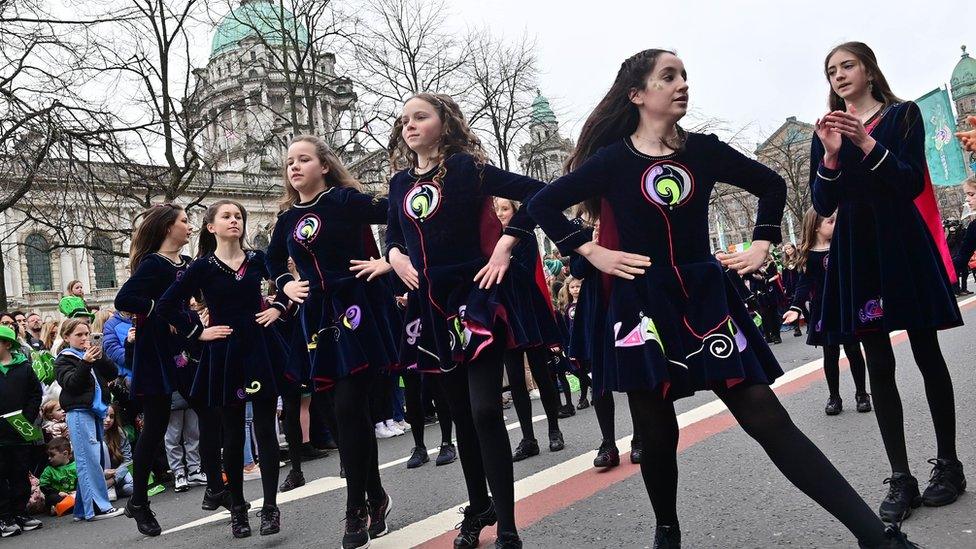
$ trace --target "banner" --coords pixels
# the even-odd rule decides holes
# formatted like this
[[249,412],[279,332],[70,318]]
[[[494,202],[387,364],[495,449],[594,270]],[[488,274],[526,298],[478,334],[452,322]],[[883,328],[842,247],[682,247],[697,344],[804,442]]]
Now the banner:
[[925,129],[925,153],[932,184],[942,186],[952,186],[960,184],[967,176],[962,149],[955,135],[955,121],[948,92],[945,88],[938,88],[920,97],[915,101],[920,109]]
[[22,412],[11,412],[2,416],[17,433],[27,442],[34,442],[43,441],[43,436],[42,432],[26,419]]

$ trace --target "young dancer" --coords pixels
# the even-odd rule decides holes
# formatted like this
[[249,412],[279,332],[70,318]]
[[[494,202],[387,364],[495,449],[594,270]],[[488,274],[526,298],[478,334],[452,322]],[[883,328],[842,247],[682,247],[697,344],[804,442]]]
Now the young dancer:
[[[276,504],[279,464],[279,449],[275,427],[277,402],[286,357],[284,341],[272,326],[287,306],[276,300],[268,306],[261,292],[261,283],[269,278],[263,252],[245,249],[247,211],[238,202],[220,199],[206,209],[199,241],[197,257],[161,297],[158,307],[160,316],[187,340],[197,340],[203,343],[199,364],[190,392],[191,398],[220,409],[223,431],[223,455],[232,499],[231,520],[232,533],[235,538],[247,537],[251,534],[243,492],[243,458],[245,402],[252,404],[255,433],[259,454],[264,503],[261,512],[261,536],[280,532],[280,512]],[[205,327],[199,316],[183,309],[190,298],[202,294],[209,316],[209,326]]]
[[[497,547],[522,547],[514,521],[514,484],[510,442],[504,424],[500,399],[504,350],[539,346],[522,323],[552,311],[520,301],[522,277],[506,277],[514,247],[520,238],[534,239],[533,223],[524,210],[515,214],[504,231],[492,207],[492,196],[524,201],[543,186],[541,182],[504,171],[487,164],[480,142],[469,128],[457,104],[447,95],[420,93],[406,102],[392,132],[389,148],[394,168],[405,168],[391,179],[389,222],[386,236],[389,262],[410,290],[401,354],[401,367],[442,374],[456,427],[460,457],[470,500],[454,544],[456,548],[477,547],[482,528],[498,521]],[[486,478],[495,501],[488,497]]]
[[[600,273],[582,256],[575,252],[570,255],[571,276],[567,278],[560,294],[560,303],[568,329],[568,354],[571,360],[579,364],[582,377],[589,377],[594,357],[594,335],[605,318],[606,308],[601,298]],[[613,468],[620,464],[620,453],[616,443],[615,418],[615,402],[612,391],[594,392],[593,405],[602,439],[593,462],[595,468]],[[642,449],[639,432],[635,422],[631,442],[630,462],[636,464],[641,463]],[[573,221],[583,228],[585,234],[592,242],[598,239],[599,219],[594,223],[592,228],[586,226],[580,217]],[[631,409],[631,420],[636,422],[636,416]]]
[[[782,247],[782,259],[781,280],[783,284],[783,289],[787,297],[791,299],[795,294],[796,286],[799,279],[799,271],[797,267],[798,253],[797,247],[792,243],[785,243]],[[798,337],[802,335],[799,316],[793,324],[793,333],[794,337]]]
[[[825,408],[826,415],[839,415],[844,408],[839,392],[839,356],[841,344],[825,336],[821,319],[824,284],[829,257],[830,242],[834,231],[835,216],[822,217],[811,207],[806,211],[803,219],[802,240],[795,265],[799,275],[794,293],[791,297],[791,307],[783,316],[783,323],[787,324],[798,321],[800,314],[804,312],[806,301],[810,302],[809,311],[804,314],[811,326],[808,331],[807,345],[824,347],[824,370],[829,392],[829,398]],[[857,411],[862,413],[872,411],[870,397],[865,389],[865,365],[859,343],[849,338],[842,343],[849,362],[856,389],[855,398]]]
[[[954,398],[951,378],[938,343],[937,330],[963,324],[951,287],[954,277],[925,160],[923,123],[919,109],[913,102],[902,102],[892,92],[871,49],[863,43],[849,42],[830,50],[823,68],[829,83],[830,112],[818,121],[812,144],[810,177],[814,207],[824,217],[837,212],[835,235],[831,242],[822,310],[823,331],[829,335],[856,336],[864,345],[876,415],[893,474],[885,480],[890,488],[879,509],[884,521],[899,522],[907,518],[918,505],[940,506],[954,502],[965,488],[964,470],[956,455]],[[936,434],[937,455],[927,489],[920,496],[917,480],[911,475],[905,442],[902,405],[895,380],[895,360],[888,332],[906,328],[914,357],[921,372]]]
[[[179,206],[170,204],[152,206],[141,214],[142,220],[134,232],[130,252],[130,278],[123,284],[115,298],[115,309],[131,314],[136,333],[132,349],[132,376],[131,395],[142,406],[144,425],[133,454],[133,493],[125,507],[126,515],[136,521],[138,530],[145,535],[154,536],[161,534],[161,528],[150,508],[147,492],[149,473],[155,457],[160,450],[169,422],[173,392],[182,389],[182,394],[189,394],[193,375],[193,362],[187,361],[183,353],[183,342],[170,330],[170,324],[155,313],[158,300],[174,281],[185,272],[192,258],[179,253],[189,241],[192,232],[186,212]],[[200,422],[200,449],[202,465],[208,480],[202,504],[203,510],[213,510],[222,505],[230,509],[230,493],[225,490],[221,475],[219,449],[219,423],[214,411],[198,404],[194,406]]]
[[[527,289],[520,298],[528,302],[536,302],[535,307],[541,311],[549,309],[551,314],[519,319],[523,324],[523,330],[530,334],[530,340],[541,345],[526,349],[512,349],[505,352],[504,361],[513,400],[523,437],[511,458],[516,462],[540,454],[532,423],[532,406],[526,382],[524,365],[527,358],[530,370],[538,388],[548,424],[549,449],[553,452],[565,449],[564,439],[558,425],[558,412],[559,400],[549,363],[554,356],[550,349],[552,345],[558,344],[560,337],[548,287],[545,283],[539,249],[535,238],[521,238],[512,253],[512,272],[508,274],[523,279],[518,287]],[[519,209],[515,201],[505,198],[493,198],[494,210],[504,230]]]
[[[794,484],[842,522],[865,547],[904,547],[906,542],[896,528],[887,529],[816,446],[795,426],[769,386],[783,372],[720,266],[710,254],[708,236],[708,202],[716,179],[734,184],[760,197],[752,245],[747,251],[722,256],[722,263],[745,274],[763,266],[771,243],[778,242],[786,192],[783,178],[710,135],[687,133],[677,124],[688,110],[688,80],[682,61],[670,51],[645,50],[624,61],[610,90],[584,124],[577,148],[568,163],[571,172],[541,190],[527,208],[564,254],[576,250],[600,271],[607,309],[606,319],[598,332],[594,376],[595,391],[627,391],[644,446],[640,468],[658,521],[653,547],[680,547],[680,533],[676,508],[678,428],[673,401],[702,389],[714,390],[749,435],[759,442],[778,468]],[[563,216],[564,209],[585,200],[584,210],[601,221],[599,243],[592,242],[582,230]]]
[[[291,371],[291,375],[333,392],[339,450],[347,481],[347,500],[343,548],[350,549],[369,546],[370,539],[387,534],[386,519],[392,503],[380,480],[376,442],[368,404],[369,390],[377,372],[396,363],[394,308],[392,292],[384,280],[373,278],[391,270],[382,260],[369,261],[379,256],[369,225],[385,222],[387,203],[360,192],[360,186],[322,139],[312,136],[298,136],[289,145],[285,169],[285,195],[268,250],[268,268],[278,288],[300,305],[300,324],[292,341],[292,363],[308,364],[308,373]],[[287,258],[291,256],[301,279],[296,279],[287,270]],[[367,273],[366,280],[350,274],[350,268]]]

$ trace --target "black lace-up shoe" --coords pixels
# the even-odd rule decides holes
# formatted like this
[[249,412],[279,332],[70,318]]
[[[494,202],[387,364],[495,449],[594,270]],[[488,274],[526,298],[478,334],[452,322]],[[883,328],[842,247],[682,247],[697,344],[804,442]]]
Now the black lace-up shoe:
[[596,468],[606,468],[618,466],[620,463],[619,451],[615,444],[611,442],[604,442],[600,447],[597,455],[593,463]]
[[914,509],[921,505],[922,499],[919,493],[917,479],[908,473],[895,473],[883,482],[889,485],[889,490],[880,507],[879,512],[880,517],[885,523],[898,524],[910,517]]
[[931,459],[927,462],[933,465],[929,482],[922,496],[922,501],[924,505],[933,507],[947,505],[955,502],[965,489],[967,484],[962,465],[958,460],[938,459]]
[[124,508],[124,513],[127,517],[132,518],[136,521],[139,532],[147,536],[158,536],[161,532],[161,528],[151,509],[148,500],[145,504],[139,505],[133,504],[131,498]]
[[655,535],[653,549],[681,549],[681,534],[678,526],[662,526],[660,525],[655,527]]
[[245,538],[250,537],[252,533],[247,514],[247,507],[243,506],[234,506],[231,511],[231,524],[232,534],[234,538]]
[[457,460],[457,451],[455,445],[451,443],[441,445],[438,455],[435,461],[436,466],[440,466],[450,464]]
[[540,451],[539,446],[537,441],[532,439],[523,439],[518,446],[512,457],[513,462],[518,462],[533,456],[539,455]]
[[368,528],[368,532],[371,539],[379,538],[388,533],[386,520],[392,508],[392,499],[387,493],[381,502],[376,503],[368,501],[370,523]]
[[264,536],[280,533],[280,509],[276,506],[272,506],[266,505],[261,508],[260,514],[261,518],[260,535]]
[[463,516],[463,520],[455,528],[460,531],[454,541],[454,549],[472,549],[478,547],[481,530],[485,527],[493,525],[497,522],[497,517],[493,501],[491,501],[488,509],[478,512],[470,506],[459,509]]
[[347,509],[345,520],[345,533],[343,537],[342,545],[343,549],[361,549],[369,546],[370,542],[370,538],[367,527],[368,521],[368,513],[366,507]]
[[417,468],[428,462],[429,462],[429,456],[425,447],[421,446],[417,446],[412,449],[411,455],[407,462],[407,468],[410,469]]
[[917,544],[910,542],[905,534],[901,532],[897,525],[890,525],[886,527],[884,534],[884,541],[880,544],[871,545],[861,542],[858,544],[859,549],[922,549]]

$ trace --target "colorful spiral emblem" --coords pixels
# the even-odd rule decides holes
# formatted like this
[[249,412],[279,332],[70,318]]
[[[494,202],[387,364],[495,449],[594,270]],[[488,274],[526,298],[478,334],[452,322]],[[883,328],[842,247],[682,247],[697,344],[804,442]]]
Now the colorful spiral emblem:
[[422,221],[432,216],[436,211],[440,204],[440,189],[436,186],[430,183],[424,183],[414,187],[406,194],[405,201],[405,212],[412,218]]
[[693,176],[684,166],[671,162],[660,162],[651,166],[644,174],[642,184],[642,190],[646,198],[653,203],[671,208],[679,206],[686,201],[693,194],[694,186]]
[[296,241],[304,245],[310,244],[317,236],[321,227],[321,219],[315,214],[307,214],[299,220],[295,227],[293,236]]
[[354,331],[359,327],[362,317],[360,306],[353,305],[346,310],[342,320],[344,326],[348,329]]

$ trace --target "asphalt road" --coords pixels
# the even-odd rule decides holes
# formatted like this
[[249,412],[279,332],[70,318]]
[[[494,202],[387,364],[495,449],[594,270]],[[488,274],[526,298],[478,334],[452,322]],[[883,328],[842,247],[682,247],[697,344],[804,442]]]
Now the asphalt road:
[[[682,423],[679,499],[684,548],[857,547],[853,537],[836,521],[783,478],[758,446],[715,403],[713,394],[702,393],[677,403]],[[563,452],[548,453],[515,464],[520,531],[526,547],[651,547],[654,519],[637,467],[628,463],[608,472],[597,472],[588,465],[600,440],[592,407],[560,423],[568,446]],[[0,540],[0,546],[44,548],[117,546],[134,547],[340,547],[343,527],[345,485],[338,477],[338,455],[304,464],[308,486],[279,496],[283,532],[271,537],[257,536],[258,518],[251,518],[255,536],[241,541],[231,538],[227,515],[201,511],[202,487],[178,495],[170,489],[151,500],[165,533],[156,539],[139,536],[133,521],[122,517],[94,523],[73,523],[70,518],[44,518],[44,529]],[[874,509],[886,491],[882,481],[889,473],[873,413],[859,414],[853,410],[853,384],[847,371],[842,373],[842,394],[848,409],[836,418],[822,413],[827,393],[817,361],[821,352],[784,332],[784,343],[773,348],[792,381],[776,389],[795,422],[827,455]],[[374,541],[373,547],[450,546],[451,528],[461,519],[456,510],[466,499],[460,463],[438,468],[432,463],[411,471],[404,464],[413,444],[409,435],[379,442],[382,481],[394,500],[390,536]],[[976,377],[974,370],[976,305],[963,309],[967,326],[941,333],[940,340],[955,383],[960,458],[972,477],[976,468]],[[935,456],[935,442],[921,379],[906,341],[895,344],[899,385],[904,403],[909,454],[914,473],[923,485],[931,468],[925,461]],[[976,498],[967,492],[956,504],[942,508],[921,508],[903,526],[912,539],[929,548],[976,548]],[[625,439],[633,432],[625,398],[617,396],[617,438]],[[246,496],[253,501],[260,498],[260,481],[246,482]],[[439,437],[438,426],[427,427],[427,447],[435,448]],[[535,422],[539,442],[545,442],[545,422]],[[520,441],[520,431],[513,427],[510,431],[513,448]],[[506,410],[508,424],[516,424],[514,409]],[[483,535],[483,547],[494,536],[490,528]],[[538,401],[533,401],[535,415],[543,414]],[[624,439],[620,451],[630,449]]]

